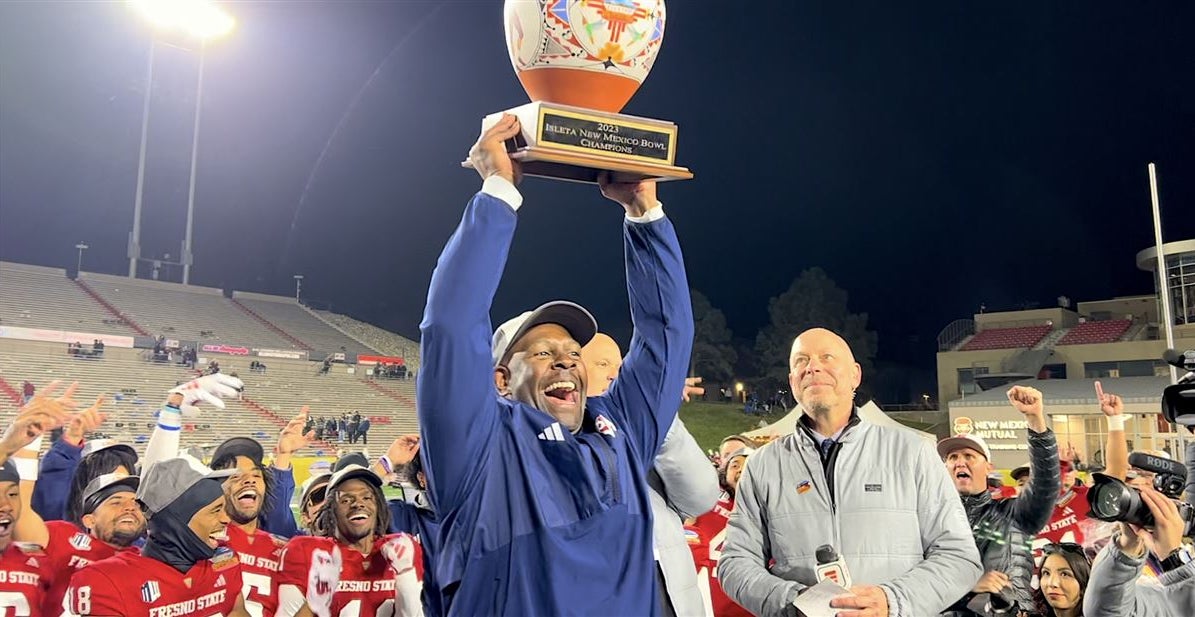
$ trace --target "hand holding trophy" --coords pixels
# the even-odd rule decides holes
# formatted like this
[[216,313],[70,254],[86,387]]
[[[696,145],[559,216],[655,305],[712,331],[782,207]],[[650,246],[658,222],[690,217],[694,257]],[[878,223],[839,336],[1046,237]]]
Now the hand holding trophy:
[[507,149],[525,175],[593,183],[606,171],[614,182],[687,179],[694,176],[688,169],[674,165],[677,128],[672,122],[630,116],[619,113],[646,77],[662,43],[665,20],[664,0],[505,0],[506,44],[516,73],[533,102],[485,117],[483,127],[494,127],[506,113],[518,118],[521,130],[506,142]]

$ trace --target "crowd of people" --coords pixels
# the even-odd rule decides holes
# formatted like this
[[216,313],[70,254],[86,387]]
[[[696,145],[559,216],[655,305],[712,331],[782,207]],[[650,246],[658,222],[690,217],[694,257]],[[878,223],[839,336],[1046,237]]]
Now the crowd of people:
[[[0,610],[18,615],[127,616],[655,615],[882,616],[1195,616],[1195,568],[1190,547],[1191,521],[1145,470],[1130,468],[1121,398],[1096,391],[1108,430],[1106,482],[1130,481],[1150,523],[1096,522],[1089,517],[1086,490],[1060,455],[1041,392],[1019,384],[1008,389],[1009,404],[1026,419],[1029,456],[1018,495],[990,491],[991,451],[981,437],[961,433],[932,445],[912,431],[861,419],[854,395],[864,376],[845,340],[820,327],[795,334],[788,365],[791,393],[804,412],[795,430],[761,447],[743,434],[725,438],[712,466],[676,414],[685,399],[702,394],[700,380],[688,375],[695,328],[679,240],[650,182],[599,182],[602,195],[622,206],[627,288],[634,333],[625,354],[586,308],[568,301],[550,301],[491,328],[490,311],[524,200],[505,143],[520,132],[517,119],[507,115],[486,128],[468,156],[483,179],[432,274],[423,321],[417,395],[420,434],[400,437],[376,461],[352,452],[296,487],[291,458],[318,437],[368,431],[367,417],[315,418],[304,407],[269,445],[240,435],[220,443],[207,465],[179,451],[181,418],[218,412],[245,387],[235,376],[212,370],[167,392],[145,451],[93,436],[106,420],[103,396],[87,407],[74,399],[76,387],[54,382],[34,391],[0,438]],[[61,428],[63,436],[41,454],[44,433]],[[387,482],[401,486],[398,497],[385,497]],[[1185,459],[1195,465],[1195,440]]]
[[304,432],[312,432],[318,440],[331,439],[335,438],[339,443],[359,444],[368,445],[368,435],[371,425],[370,417],[364,417],[358,412],[349,413],[344,413],[338,418],[334,416],[309,418],[304,428]]

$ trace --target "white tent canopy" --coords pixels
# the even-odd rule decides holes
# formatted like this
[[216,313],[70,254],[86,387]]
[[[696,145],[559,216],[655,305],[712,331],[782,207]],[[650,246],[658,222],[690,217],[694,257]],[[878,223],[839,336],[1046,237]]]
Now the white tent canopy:
[[[896,421],[883,412],[872,400],[859,407],[859,415],[861,419],[878,425],[899,427],[913,432],[932,443],[937,443],[937,437],[933,434],[910,428]],[[797,423],[803,411],[799,404],[791,411],[779,420],[765,427],[744,433],[747,437],[776,437],[788,434],[796,430]]]

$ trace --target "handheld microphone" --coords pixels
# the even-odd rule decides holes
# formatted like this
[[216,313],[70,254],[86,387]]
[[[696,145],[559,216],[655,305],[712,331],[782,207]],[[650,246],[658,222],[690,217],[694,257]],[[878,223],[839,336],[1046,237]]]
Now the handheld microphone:
[[832,546],[827,544],[819,547],[816,551],[816,558],[817,562],[816,575],[818,581],[828,580],[848,589],[852,586],[851,580],[845,560]]

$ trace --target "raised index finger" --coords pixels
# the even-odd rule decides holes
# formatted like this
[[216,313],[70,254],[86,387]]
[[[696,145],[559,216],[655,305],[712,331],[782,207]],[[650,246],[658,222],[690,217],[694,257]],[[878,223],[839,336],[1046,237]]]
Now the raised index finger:
[[1094,383],[1095,389],[1097,396],[1098,401],[1102,403],[1105,397],[1101,382],[1097,380]]

